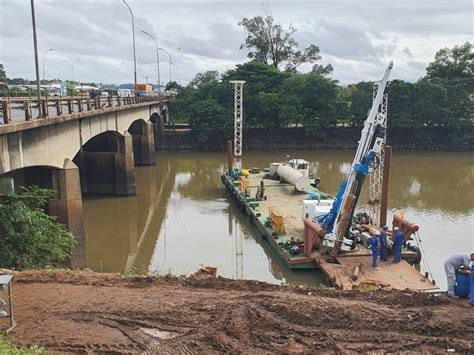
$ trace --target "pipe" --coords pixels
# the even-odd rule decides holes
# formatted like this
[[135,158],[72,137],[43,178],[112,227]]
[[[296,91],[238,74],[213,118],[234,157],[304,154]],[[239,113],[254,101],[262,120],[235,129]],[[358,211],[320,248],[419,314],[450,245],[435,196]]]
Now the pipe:
[[320,247],[319,246],[319,237],[324,236],[324,230],[322,226],[313,222],[312,220],[306,217],[307,218],[303,218],[304,226],[304,255],[311,258],[311,253],[314,245],[316,244],[316,248]]
[[297,170],[289,166],[284,164],[280,164],[277,168],[277,173],[280,178],[285,181],[294,186],[298,191],[305,192],[311,190],[310,182],[308,177],[304,176]]
[[413,233],[419,230],[419,226],[405,219],[399,215],[394,213],[393,218],[393,227],[398,227],[403,234],[405,238],[405,240],[408,240]]

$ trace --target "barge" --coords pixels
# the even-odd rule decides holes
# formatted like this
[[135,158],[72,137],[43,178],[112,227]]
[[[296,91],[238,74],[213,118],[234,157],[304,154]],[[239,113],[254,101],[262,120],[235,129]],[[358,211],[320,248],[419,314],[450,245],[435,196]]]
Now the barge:
[[[391,150],[385,147],[387,116],[387,97],[386,88],[393,63],[390,63],[381,82],[375,83],[373,104],[364,125],[356,154],[347,179],[343,181],[335,197],[316,188],[319,179],[311,186],[309,178],[309,162],[300,159],[271,163],[267,169],[242,169],[242,117],[244,81],[232,81],[235,86],[234,129],[234,145],[228,141],[228,169],[220,178],[235,202],[257,228],[261,238],[265,239],[289,269],[320,269],[334,285],[344,289],[386,287],[398,289],[427,290],[438,289],[429,279],[407,262],[420,263],[421,251],[409,243],[419,226],[396,214],[392,222],[392,232],[386,224],[386,204],[388,193],[388,168],[382,169],[386,151],[389,165]],[[372,198],[372,203],[377,204],[382,200],[379,206],[380,217],[375,221],[354,214],[366,176],[374,176],[377,183],[371,186],[371,192],[376,191],[381,197]],[[388,238],[386,250],[392,250],[391,235],[396,233],[399,248],[394,246],[395,251],[400,250],[403,241],[400,260],[393,262],[389,259],[373,265],[373,254],[369,244],[377,245],[383,225]],[[383,170],[383,185],[380,184]]]

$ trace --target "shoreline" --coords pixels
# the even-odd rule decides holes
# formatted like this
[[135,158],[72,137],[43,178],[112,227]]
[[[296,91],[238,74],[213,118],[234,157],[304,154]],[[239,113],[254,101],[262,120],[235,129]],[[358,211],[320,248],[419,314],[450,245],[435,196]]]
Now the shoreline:
[[[260,128],[251,128],[243,131],[243,150],[266,150],[292,149],[297,150],[302,149],[325,150],[357,150],[361,127],[338,127],[325,130],[322,137],[306,137],[303,128],[289,128],[280,130],[272,136],[267,135],[265,130]],[[455,139],[453,133],[442,129],[427,129],[393,129],[388,131],[387,142],[393,149],[402,150],[444,152],[474,152],[474,142],[466,141],[454,143],[449,141]],[[160,136],[155,137],[157,150],[167,150],[226,151],[226,140],[221,137],[215,139],[210,143],[201,143],[196,140],[191,129],[178,129],[174,130],[166,129]]]
[[99,352],[118,352],[141,353],[145,351],[159,353],[286,352],[290,351],[339,353],[346,351],[364,352],[371,351],[395,352],[400,351],[444,352],[449,348],[459,352],[469,352],[474,346],[474,340],[468,335],[474,326],[471,315],[472,309],[468,300],[451,300],[445,295],[392,290],[364,291],[343,291],[331,288],[318,289],[273,285],[256,281],[228,279],[199,274],[186,277],[162,276],[127,276],[116,274],[100,274],[83,271],[51,271],[29,270],[15,273],[14,293],[17,326],[13,334],[5,337],[16,346],[25,347],[35,343],[45,347],[47,351],[66,353]]

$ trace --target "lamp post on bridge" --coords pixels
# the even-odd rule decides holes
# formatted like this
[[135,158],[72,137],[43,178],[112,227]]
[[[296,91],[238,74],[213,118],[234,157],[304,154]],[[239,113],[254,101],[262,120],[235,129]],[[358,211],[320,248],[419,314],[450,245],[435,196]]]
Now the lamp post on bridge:
[[166,52],[169,58],[169,81],[170,85],[172,81],[171,75],[172,55],[175,52],[181,49],[182,48],[177,48],[172,51],[171,53],[167,51],[167,50],[160,47],[159,50]]
[[134,67],[134,91],[136,88],[137,82],[137,78],[136,59],[136,55],[135,38],[135,34],[134,17],[133,13],[130,7],[125,0],[122,0],[123,2],[127,7],[130,12],[132,20],[132,27],[133,43],[133,47]]
[[159,57],[159,47],[156,40],[152,35],[147,32],[142,30],[141,32],[146,35],[150,37],[154,42],[156,47],[156,56],[157,68],[158,84],[157,89],[159,93],[161,92],[160,83],[161,85],[160,74],[160,69],[159,64],[160,66]]
[[39,119],[42,115],[41,104],[41,90],[40,86],[39,63],[38,54],[37,35],[36,30],[35,9],[34,0],[31,0],[30,5],[31,3],[32,23],[33,35],[34,47],[35,61],[35,65],[37,88],[37,95],[38,103],[37,101],[38,107],[37,105],[38,111],[38,117]]
[[[71,64],[72,80],[71,85],[75,85],[73,84],[75,80],[74,77],[74,65],[80,62],[80,60],[77,60],[73,62],[69,60],[65,59],[63,59],[63,62],[69,63]],[[73,96],[73,89],[71,89],[71,96]]]
[[176,67],[178,70],[178,83],[180,87],[181,85],[181,81],[180,72],[180,68],[178,64],[176,63],[172,63],[172,65],[176,66]]
[[43,61],[42,65],[43,73],[43,80],[46,80],[45,69],[45,58],[48,53],[54,50],[51,48],[47,50],[43,55]]

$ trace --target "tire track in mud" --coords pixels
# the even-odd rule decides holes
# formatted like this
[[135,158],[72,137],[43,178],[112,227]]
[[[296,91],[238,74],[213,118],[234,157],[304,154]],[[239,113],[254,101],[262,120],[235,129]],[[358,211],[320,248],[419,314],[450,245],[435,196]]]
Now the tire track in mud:
[[[471,353],[474,346],[474,320],[471,307],[446,298],[407,292],[342,292],[328,289],[310,290],[269,285],[251,281],[236,281],[221,279],[165,278],[129,278],[109,275],[105,277],[95,274],[84,277],[80,274],[64,275],[58,273],[52,276],[48,273],[43,280],[38,273],[27,277],[15,287],[17,307],[18,325],[14,343],[25,346],[34,343],[43,344],[52,351],[79,353],[147,353],[151,354],[276,353],[300,352],[309,353],[324,352],[331,353],[384,351],[389,352],[444,352],[449,348],[455,348],[457,352]],[[40,330],[36,323],[39,313],[44,323]]]

